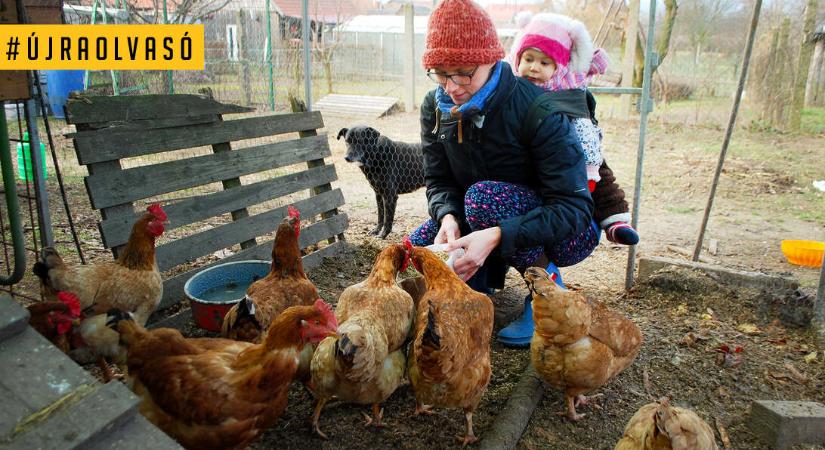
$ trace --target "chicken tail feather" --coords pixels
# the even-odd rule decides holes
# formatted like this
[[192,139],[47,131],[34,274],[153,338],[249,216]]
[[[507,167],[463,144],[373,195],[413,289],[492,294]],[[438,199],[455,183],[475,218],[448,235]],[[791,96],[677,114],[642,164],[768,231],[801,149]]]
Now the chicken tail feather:
[[433,303],[430,302],[427,317],[427,323],[422,338],[422,344],[431,346],[436,349],[440,349],[440,344],[441,338],[436,328],[435,313],[435,307]]
[[358,348],[349,338],[349,336],[345,334],[340,339],[336,340],[335,347],[335,352],[338,357],[343,361],[350,365],[351,365],[358,349]]

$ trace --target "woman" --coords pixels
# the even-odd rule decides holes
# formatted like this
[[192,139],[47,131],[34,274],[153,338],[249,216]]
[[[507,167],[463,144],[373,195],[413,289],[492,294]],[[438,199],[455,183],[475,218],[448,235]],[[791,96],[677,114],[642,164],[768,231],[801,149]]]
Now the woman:
[[[503,58],[504,53],[493,24],[486,12],[470,0],[443,0],[430,16],[423,64],[429,77],[439,85],[427,95],[421,107],[421,131],[430,219],[410,235],[414,245],[448,243],[448,249],[464,248],[465,254],[455,262],[455,272],[477,290],[502,286],[508,264],[522,272],[529,266],[541,266],[558,274],[556,267],[575,264],[590,254],[598,242],[599,233],[592,220],[593,204],[588,188],[583,153],[576,135],[567,118],[559,113],[546,114],[539,123],[525,124],[525,119],[536,117],[530,110],[540,106],[551,109],[539,88],[515,76]],[[528,295],[523,316],[499,333],[499,340],[507,345],[527,347],[533,334],[531,299]]]

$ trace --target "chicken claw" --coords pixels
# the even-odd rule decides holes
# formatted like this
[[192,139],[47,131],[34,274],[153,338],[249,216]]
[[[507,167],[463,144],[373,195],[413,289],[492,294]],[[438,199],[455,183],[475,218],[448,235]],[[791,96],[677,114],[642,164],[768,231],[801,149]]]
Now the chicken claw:
[[377,404],[372,405],[373,417],[371,417],[363,411],[361,412],[364,416],[366,420],[365,426],[374,426],[378,428],[382,428],[386,425],[382,423],[383,413],[383,409],[379,409],[379,405]]
[[312,423],[315,433],[323,439],[326,440],[328,439],[327,435],[322,432],[319,427],[319,420],[320,414],[326,402],[327,401],[323,399],[319,399],[312,417]]
[[584,406],[590,405],[592,402],[592,406],[596,408],[601,410],[603,408],[597,402],[596,404],[596,399],[604,397],[604,394],[598,394],[593,395],[589,396],[581,395],[576,396],[574,405],[575,407]]
[[414,415],[417,416],[421,414],[429,415],[433,415],[436,413],[431,409],[434,408],[430,405],[426,405],[418,403],[416,403],[415,412],[414,410]]
[[467,429],[465,436],[456,436],[459,441],[462,442],[462,449],[468,445],[478,441],[477,437],[474,434],[473,429],[472,416],[473,412],[465,412],[466,425]]
[[566,396],[567,407],[568,405],[567,411],[562,411],[557,413],[557,415],[567,416],[570,420],[575,422],[580,420],[584,418],[586,414],[580,414],[576,412],[575,405],[574,396]]

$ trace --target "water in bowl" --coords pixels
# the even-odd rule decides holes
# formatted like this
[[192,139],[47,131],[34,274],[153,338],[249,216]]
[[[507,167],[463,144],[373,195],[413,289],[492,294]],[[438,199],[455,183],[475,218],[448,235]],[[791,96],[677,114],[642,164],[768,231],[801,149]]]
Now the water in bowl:
[[207,302],[220,303],[239,300],[244,297],[247,289],[252,283],[255,280],[250,280],[249,283],[237,283],[231,282],[227,284],[214,287],[207,290],[197,296]]

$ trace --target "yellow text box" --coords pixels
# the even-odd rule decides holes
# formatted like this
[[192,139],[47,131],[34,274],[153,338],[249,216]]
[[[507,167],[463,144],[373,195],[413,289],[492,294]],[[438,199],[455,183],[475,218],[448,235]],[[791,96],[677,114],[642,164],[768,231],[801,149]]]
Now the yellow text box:
[[0,70],[204,70],[204,25],[0,25]]

